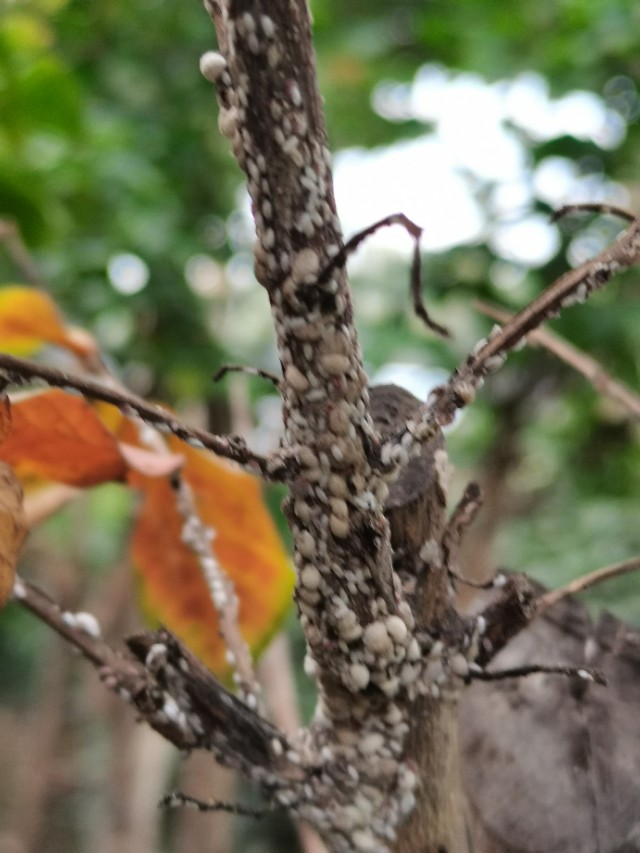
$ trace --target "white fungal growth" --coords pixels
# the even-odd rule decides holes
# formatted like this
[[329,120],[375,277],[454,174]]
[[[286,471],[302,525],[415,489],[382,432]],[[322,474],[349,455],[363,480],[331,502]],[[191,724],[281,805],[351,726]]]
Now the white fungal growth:
[[359,663],[353,663],[349,669],[349,674],[353,683],[357,690],[363,690],[368,686],[370,679],[370,672],[366,665]]
[[422,560],[432,566],[439,567],[442,561],[442,557],[440,545],[436,539],[426,539],[420,550],[419,555]]
[[302,500],[296,500],[294,504],[294,512],[300,521],[304,523],[308,523],[311,518],[311,509],[308,503]]
[[385,721],[392,725],[396,725],[402,721],[403,717],[402,712],[396,703],[389,706],[389,707],[385,716]]
[[254,33],[256,29],[255,21],[252,15],[248,11],[243,13],[242,17],[238,21],[237,25],[239,30],[247,34]]
[[384,744],[384,739],[383,735],[377,732],[372,732],[361,738],[358,743],[358,750],[364,755],[370,755],[379,751]]
[[273,229],[269,228],[264,233],[262,237],[262,242],[267,250],[271,249],[275,244],[275,233]]
[[385,627],[387,632],[394,642],[401,644],[406,640],[408,631],[405,623],[399,616],[391,615],[385,620]]
[[342,477],[338,476],[338,474],[330,474],[327,485],[331,494],[335,497],[346,498],[349,493],[349,489],[346,480]]
[[585,302],[588,296],[588,289],[587,284],[583,282],[577,288],[574,293],[567,295],[561,302],[561,307],[570,307],[574,305],[581,304]]
[[494,355],[487,358],[484,363],[484,367],[488,373],[495,372],[501,368],[504,363],[506,359],[506,352],[499,352]]
[[347,538],[349,534],[349,524],[348,520],[340,517],[332,513],[330,517],[330,521],[329,523],[330,529],[334,537],[341,539]]
[[436,471],[441,487],[445,493],[447,492],[451,473],[447,452],[443,449],[435,450],[434,459]]
[[469,666],[468,662],[462,653],[456,653],[451,659],[449,663],[451,671],[456,675],[462,678],[467,677],[469,670]]
[[380,453],[380,459],[383,466],[388,466],[391,462],[393,449],[393,445],[389,443],[385,443],[382,447]]
[[205,79],[212,83],[216,83],[227,68],[227,61],[221,53],[214,51],[207,51],[200,59],[200,72]]
[[162,710],[168,720],[174,723],[184,729],[186,726],[186,718],[184,713],[179,707],[174,698],[168,695],[165,695],[165,699]]
[[236,132],[238,125],[238,113],[236,107],[232,107],[227,109],[221,109],[218,118],[218,126],[220,133],[228,139],[232,139]]
[[291,276],[295,283],[305,283],[314,280],[319,271],[320,265],[318,254],[312,248],[305,248],[298,253],[293,260],[291,270]]
[[156,664],[160,661],[164,662],[167,655],[167,647],[161,643],[154,643],[150,647],[145,659],[145,665],[148,669],[152,670]]
[[317,590],[320,586],[322,578],[319,570],[314,566],[310,564],[305,566],[300,575],[300,583],[306,588],[312,590]]
[[391,698],[397,695],[400,686],[400,682],[399,678],[394,676],[382,682],[378,685],[387,697]]
[[392,643],[384,623],[380,621],[375,621],[365,627],[363,637],[363,642],[368,649],[375,654],[387,656],[392,650]]
[[320,364],[325,372],[330,375],[342,375],[347,372],[350,366],[350,360],[348,356],[337,353],[329,353],[320,357]]
[[421,656],[421,651],[420,646],[417,639],[413,637],[410,642],[407,651],[407,660],[412,661],[417,661]]
[[79,612],[75,613],[67,612],[62,613],[62,620],[64,624],[71,628],[81,631],[86,634],[95,638],[99,637],[101,633],[99,622],[94,615],[86,612]]
[[317,673],[317,666],[316,662],[310,654],[306,654],[303,663],[303,669],[308,678],[314,679]]
[[348,519],[348,508],[345,499],[332,497],[329,501],[332,513],[339,517],[339,518]]
[[302,556],[308,559],[312,559],[316,553],[316,544],[314,539],[310,532],[305,530],[301,532],[299,536],[296,537],[296,545],[299,552]]
[[12,597],[16,600],[22,600],[26,597],[27,591],[25,586],[23,582],[20,578],[16,577],[14,581],[12,592]]
[[284,376],[285,380],[293,389],[299,393],[303,393],[309,389],[310,385],[309,380],[295,365],[291,364],[286,367]]
[[362,636],[363,630],[354,611],[347,609],[337,617],[336,627],[340,638],[346,642],[352,642]]
[[264,33],[266,37],[270,39],[274,37],[276,28],[274,22],[270,17],[266,15],[262,15],[260,19],[261,26]]

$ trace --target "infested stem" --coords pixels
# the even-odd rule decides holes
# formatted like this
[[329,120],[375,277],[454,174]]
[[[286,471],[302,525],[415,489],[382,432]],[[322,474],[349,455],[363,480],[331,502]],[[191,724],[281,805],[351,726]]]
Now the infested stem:
[[250,650],[240,630],[239,621],[239,601],[233,583],[216,558],[212,549],[215,531],[205,525],[198,514],[193,495],[191,490],[183,478],[175,477],[172,484],[176,499],[176,505],[183,521],[182,536],[183,541],[191,550],[197,558],[210,593],[212,601],[218,616],[221,635],[226,647],[226,658],[231,667],[241,698],[255,709],[260,708],[260,687],[254,672]]

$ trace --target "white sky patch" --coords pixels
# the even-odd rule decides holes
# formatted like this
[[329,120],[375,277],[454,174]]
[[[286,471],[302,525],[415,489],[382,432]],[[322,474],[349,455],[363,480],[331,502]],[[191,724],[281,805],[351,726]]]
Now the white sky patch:
[[137,293],[145,287],[149,279],[149,269],[145,261],[137,255],[129,253],[121,253],[110,257],[107,266],[108,277],[115,290],[125,295],[132,295]]
[[[445,147],[439,140],[426,136],[419,139],[371,151],[351,149],[339,153],[334,160],[334,174],[336,199],[344,231],[347,236],[392,213],[402,212],[424,229],[422,244],[426,250],[441,251],[457,244],[470,242],[480,237],[483,221],[480,209],[470,193],[467,181],[456,171],[455,165]],[[408,244],[406,236],[400,227],[392,227],[379,232],[374,239],[376,246],[406,251]]]
[[[339,153],[335,159],[336,198],[346,237],[393,212],[403,212],[424,229],[422,245],[428,251],[438,251],[488,238],[494,250],[504,259],[530,267],[544,265],[558,249],[557,227],[531,211],[536,197],[554,207],[572,201],[610,201],[620,204],[621,188],[597,174],[581,175],[577,166],[564,158],[550,158],[534,169],[517,128],[532,139],[543,141],[567,135],[594,142],[602,148],[616,147],[624,137],[625,121],[597,95],[577,90],[555,100],[550,97],[545,78],[531,72],[510,80],[488,84],[480,75],[465,73],[456,74],[437,64],[421,67],[412,84],[382,83],[373,94],[373,106],[379,114],[393,122],[416,119],[433,128],[421,138],[370,151],[353,149]],[[388,229],[374,237],[376,247],[408,252],[407,238],[397,229]],[[489,205],[490,224],[474,196],[474,185],[494,184]]]
[[557,229],[550,227],[547,218],[537,214],[533,214],[514,223],[504,223],[494,227],[489,238],[489,243],[494,251],[503,259],[519,263],[528,266],[537,266],[548,262],[558,250],[560,242]]

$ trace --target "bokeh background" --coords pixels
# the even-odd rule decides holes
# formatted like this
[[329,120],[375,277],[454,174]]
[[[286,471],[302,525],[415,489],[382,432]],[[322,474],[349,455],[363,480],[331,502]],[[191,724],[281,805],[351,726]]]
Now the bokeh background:
[[[563,203],[603,201],[640,211],[640,7],[631,0],[562,0],[397,2],[313,0],[316,46],[335,170],[337,201],[347,235],[388,213],[403,211],[424,227],[424,279],[427,302],[435,317],[453,330],[453,341],[436,341],[412,315],[408,294],[409,239],[401,231],[380,232],[351,262],[356,311],[367,370],[373,381],[395,381],[424,396],[492,325],[473,306],[479,298],[516,310],[565,270],[600,250],[621,228],[611,217],[580,216],[552,226],[549,211]],[[238,430],[264,450],[278,441],[279,401],[262,381],[235,376],[216,387],[210,377],[227,360],[278,370],[266,296],[252,275],[252,225],[241,175],[217,129],[217,108],[211,87],[197,73],[199,55],[214,46],[214,31],[200,4],[157,0],[6,0],[0,8],[0,218],[17,223],[41,278],[69,319],[94,334],[118,376],[139,394],[171,403],[184,417],[219,431]],[[252,799],[205,757],[182,762],[101,688],[93,672],[33,619],[11,604],[0,615],[0,853],[53,853],[269,851],[297,850],[296,834],[283,817],[257,823],[157,811],[156,800],[175,784],[193,793]],[[471,477],[485,488],[486,506],[473,531],[466,554],[466,572],[482,579],[497,565],[526,571],[551,586],[639,552],[640,443],[637,423],[547,352],[535,348],[515,355],[449,432],[454,500]],[[122,487],[106,486],[89,493],[32,535],[20,568],[68,607],[96,611],[109,637],[116,638],[141,625],[126,548],[136,499]],[[636,272],[618,277],[588,304],[568,311],[552,327],[634,389],[640,390],[640,289]],[[640,625],[640,585],[632,575],[591,592],[585,600]],[[0,283],[25,282],[30,273],[9,241],[0,244]],[[296,666],[302,655],[294,618],[287,629]],[[303,717],[314,699],[299,677]],[[277,489],[266,494],[279,524]]]

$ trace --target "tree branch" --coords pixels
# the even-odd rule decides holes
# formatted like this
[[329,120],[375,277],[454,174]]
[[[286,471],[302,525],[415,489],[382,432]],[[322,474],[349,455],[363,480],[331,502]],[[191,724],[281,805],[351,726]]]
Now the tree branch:
[[264,457],[249,450],[244,439],[236,436],[219,436],[183,423],[170,412],[158,406],[151,404],[127,391],[112,386],[0,352],[0,368],[6,384],[21,384],[33,380],[41,380],[47,385],[77,392],[90,399],[99,400],[114,405],[126,416],[137,416],[145,423],[162,432],[172,433],[191,446],[208,449],[222,457],[234,461],[250,472],[259,473],[266,481],[281,482],[293,476],[297,468],[295,460],[280,452]]
[[558,589],[549,591],[538,598],[536,608],[536,616],[542,615],[550,608],[568,596],[580,593],[596,585],[632,572],[640,570],[640,557],[635,557],[594,571],[578,578]]
[[502,326],[495,326],[488,339],[480,341],[474,350],[454,372],[448,382],[434,390],[417,418],[409,421],[404,429],[393,435],[380,449],[380,458],[383,465],[394,464],[398,456],[405,457],[408,452],[413,452],[414,444],[424,442],[434,435],[437,429],[452,423],[457,411],[470,403],[487,376],[500,368],[509,352],[518,348],[529,334],[545,322],[558,316],[563,309],[584,302],[590,295],[603,287],[614,274],[640,263],[640,220],[635,220],[612,245],[584,264],[560,277],[539,296]]
[[104,684],[122,699],[136,708],[142,719],[180,750],[205,749],[213,753],[220,762],[239,771],[261,787],[270,798],[292,788],[299,798],[298,786],[304,775],[299,759],[289,760],[293,748],[285,735],[223,687],[207,669],[174,637],[164,629],[135,635],[127,641],[131,654],[116,653],[101,637],[98,622],[91,614],[65,612],[43,592],[23,579],[17,579],[14,588],[14,600],[48,625],[81,653],[97,670]]
[[577,677],[587,681],[592,681],[605,687],[607,682],[603,675],[596,669],[588,668],[582,668],[560,665],[531,664],[500,670],[491,671],[469,668],[468,680],[494,681],[526,677],[536,674],[556,674],[573,677]]
[[[543,346],[586,378],[600,394],[608,397],[619,405],[634,419],[640,419],[640,396],[607,373],[597,360],[580,350],[557,335],[545,329],[537,329],[527,335],[527,342]],[[484,314],[501,322],[509,322],[513,315],[495,306],[482,302],[476,302],[475,307]]]
[[216,532],[204,524],[197,511],[191,489],[184,479],[177,475],[172,482],[177,508],[183,521],[182,540],[191,550],[198,561],[215,609],[218,615],[220,632],[226,646],[226,658],[233,671],[233,676],[241,697],[251,708],[258,709],[261,690],[254,672],[250,650],[241,632],[238,619],[239,603],[234,585],[216,558],[212,548],[212,543],[215,538]]

